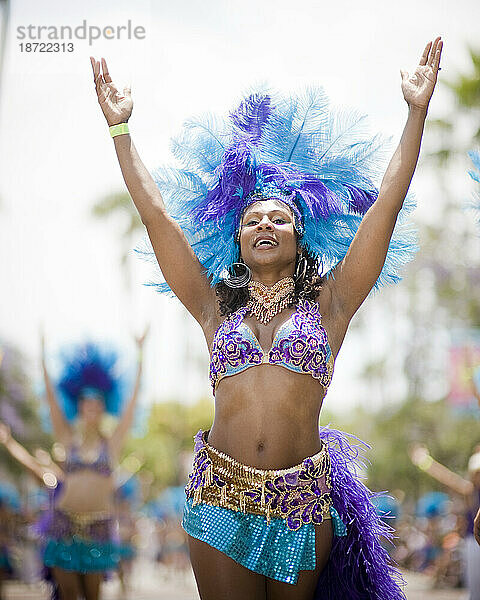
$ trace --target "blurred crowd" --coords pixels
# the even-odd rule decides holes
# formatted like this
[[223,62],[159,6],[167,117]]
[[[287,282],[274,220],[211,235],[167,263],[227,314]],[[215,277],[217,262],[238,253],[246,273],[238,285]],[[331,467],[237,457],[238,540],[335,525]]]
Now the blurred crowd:
[[[469,524],[465,516],[467,507],[461,498],[441,492],[431,492],[426,494],[415,504],[407,499],[401,503],[392,498],[381,498],[377,504],[377,510],[396,532],[395,547],[386,542],[387,550],[402,569],[424,573],[430,576],[433,588],[459,588],[465,586],[464,560],[465,542]],[[116,526],[118,539],[131,548],[131,552],[122,558],[118,572],[108,576],[118,578],[123,591],[127,590],[134,560],[141,559],[165,567],[171,578],[180,580],[190,568],[185,534],[180,525],[183,500],[183,487],[167,487],[156,500],[144,504],[131,491],[135,486],[130,482],[116,494]],[[42,559],[42,544],[35,532],[35,524],[54,499],[54,490],[33,489],[26,495],[21,496],[12,484],[2,482],[0,488],[0,571],[2,580],[13,579],[28,583],[38,582],[44,577]]]
[[[123,549],[119,567],[115,573],[108,573],[107,578],[118,578],[120,589],[124,592],[128,589],[134,561],[138,559],[150,561],[152,564],[163,565],[171,578],[182,577],[189,568],[188,552],[186,542],[186,535],[180,525],[183,500],[183,488],[175,487],[165,489],[155,501],[143,504],[128,491],[121,489],[131,487],[125,484],[117,490],[115,508],[115,523],[116,537]],[[28,584],[49,581],[49,574],[42,562],[43,541],[36,531],[36,525],[47,512],[55,498],[55,490],[33,489],[26,495],[21,495],[11,483],[0,481],[0,581],[13,580]]]
[[430,575],[433,588],[455,588],[466,587],[465,558],[465,539],[470,532],[468,528],[469,523],[466,517],[467,507],[462,499],[452,497],[442,492],[430,492],[422,497],[415,506],[406,502],[401,513],[397,512],[388,522],[396,531],[396,546],[388,548],[391,555],[401,568],[410,571],[420,572]]

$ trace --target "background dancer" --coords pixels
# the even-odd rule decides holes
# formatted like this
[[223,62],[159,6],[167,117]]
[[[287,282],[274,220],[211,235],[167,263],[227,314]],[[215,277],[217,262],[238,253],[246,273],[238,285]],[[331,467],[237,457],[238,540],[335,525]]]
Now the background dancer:
[[[63,371],[55,388],[47,371],[44,343],[42,339],[42,363],[47,397],[55,439],[66,448],[65,477],[62,492],[47,518],[39,526],[47,541],[44,557],[45,565],[51,568],[63,600],[71,600],[84,596],[86,600],[98,600],[100,584],[104,572],[117,568],[119,559],[118,546],[113,539],[114,487],[113,466],[118,460],[127,434],[133,422],[142,375],[142,352],[146,333],[136,340],[138,351],[138,365],[134,390],[111,437],[107,439],[101,431],[100,425],[105,412],[120,416],[123,392],[123,382],[116,371],[117,355],[92,344],[81,345],[65,358]],[[78,416],[75,426],[70,422]]]
[[464,561],[464,574],[470,594],[470,600],[480,600],[480,550],[475,542],[479,540],[478,531],[478,517],[480,509],[480,448],[477,448],[468,461],[468,468],[469,480],[465,479],[433,459],[426,447],[422,446],[417,446],[412,449],[410,455],[413,463],[428,474],[463,498],[466,509],[466,527]]
[[[198,123],[190,121],[173,147],[184,169],[160,171],[158,187],[143,165],[129,135],[128,124],[133,105],[129,88],[120,94],[112,82],[105,60],[92,62],[98,99],[111,133],[125,182],[145,226],[166,282],[160,289],[173,291],[201,326],[211,353],[210,375],[215,395],[215,419],[211,430],[196,435],[194,467],[188,484],[183,526],[189,535],[190,555],[200,594],[204,600],[227,598],[276,599],[347,598],[404,598],[377,537],[387,529],[376,515],[369,493],[350,469],[354,450],[338,432],[317,429],[319,414],[349,322],[375,284],[398,280],[398,266],[410,258],[413,243],[394,229],[416,166],[428,105],[436,83],[443,43],[439,38],[426,46],[414,75],[402,71],[402,90],[410,111],[400,143],[377,190],[372,182],[372,159],[379,140],[365,140],[358,119],[350,115],[344,120],[329,110],[324,94],[313,89],[302,98],[282,98],[260,93],[249,96],[226,124],[212,118]],[[333,265],[330,277],[319,275]]]

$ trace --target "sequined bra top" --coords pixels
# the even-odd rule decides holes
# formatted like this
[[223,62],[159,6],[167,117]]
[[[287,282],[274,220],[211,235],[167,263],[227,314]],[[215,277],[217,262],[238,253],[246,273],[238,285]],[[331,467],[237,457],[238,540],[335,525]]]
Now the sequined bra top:
[[67,455],[67,458],[65,464],[65,471],[68,473],[72,473],[84,469],[89,469],[105,476],[110,476],[112,472],[109,456],[107,442],[103,439],[100,451],[95,461],[91,462],[87,462],[83,461],[79,453],[79,450],[77,446],[73,445]]
[[262,364],[269,364],[281,366],[298,373],[309,374],[320,382],[326,390],[329,386],[333,374],[334,358],[329,343],[327,334],[321,323],[321,317],[317,304],[306,300],[301,300],[292,316],[280,326],[274,338],[270,350],[265,352],[250,328],[243,321],[249,309],[245,306],[240,308],[225,319],[215,333],[212,346],[210,366],[210,380],[214,391],[221,380],[225,377],[237,374],[251,367]]

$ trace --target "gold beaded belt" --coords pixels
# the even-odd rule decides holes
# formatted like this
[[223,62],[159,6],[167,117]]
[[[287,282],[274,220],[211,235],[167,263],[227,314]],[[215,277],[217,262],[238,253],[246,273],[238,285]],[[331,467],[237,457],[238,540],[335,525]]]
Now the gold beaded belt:
[[195,454],[193,468],[185,491],[188,498],[193,498],[193,505],[204,503],[237,511],[265,516],[268,523],[272,517],[286,519],[288,528],[296,530],[306,523],[320,524],[325,519],[330,518],[331,494],[330,458],[326,444],[317,454],[303,460],[301,464],[286,469],[274,470],[264,470],[242,464],[207,443],[208,432],[199,431],[195,439]]
[[100,522],[102,521],[111,520],[112,516],[111,512],[105,511],[77,512],[62,509],[64,513],[65,512],[74,525],[79,528],[88,526],[94,523]]
[[55,508],[52,513],[51,518],[44,532],[50,537],[57,539],[68,538],[72,536],[77,536],[87,540],[107,541],[111,538],[113,521],[111,513],[104,511],[78,512]]

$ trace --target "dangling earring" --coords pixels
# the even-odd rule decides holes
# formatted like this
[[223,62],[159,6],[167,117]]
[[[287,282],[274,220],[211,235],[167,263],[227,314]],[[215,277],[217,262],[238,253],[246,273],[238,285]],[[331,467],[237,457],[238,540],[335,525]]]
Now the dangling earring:
[[294,275],[295,281],[299,281],[303,279],[305,277],[307,269],[308,264],[305,256],[302,252],[299,256],[296,267]]
[[241,288],[247,286],[251,279],[251,271],[249,267],[240,258],[240,262],[236,262],[231,265],[230,270],[233,274],[232,276],[229,272],[227,277],[222,280],[228,287],[233,288]]

